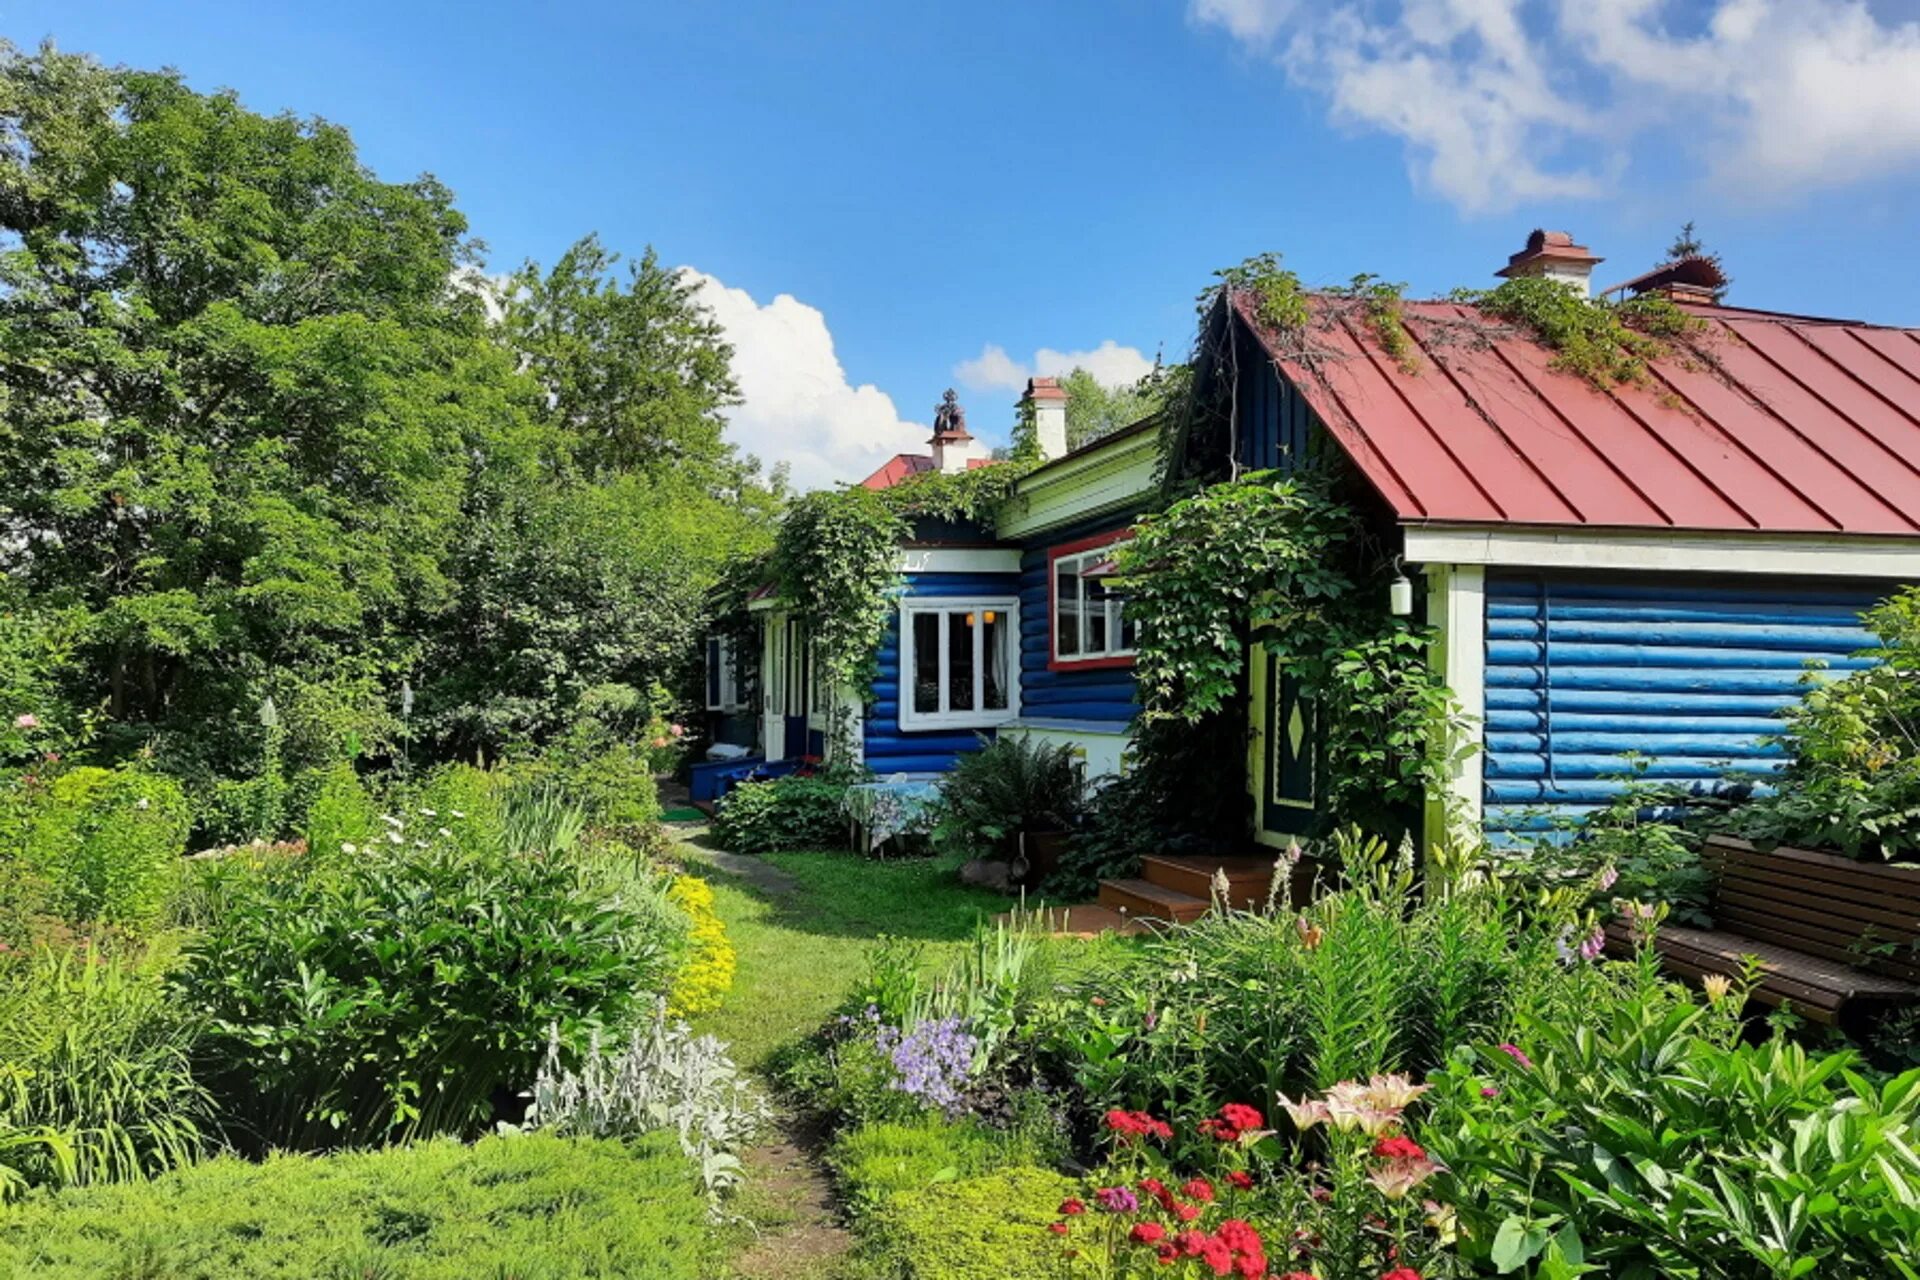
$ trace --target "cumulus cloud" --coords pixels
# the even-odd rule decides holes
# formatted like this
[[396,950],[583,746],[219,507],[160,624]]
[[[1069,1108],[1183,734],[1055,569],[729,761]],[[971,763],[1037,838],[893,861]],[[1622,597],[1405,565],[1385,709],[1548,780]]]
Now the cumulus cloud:
[[1363,0],[1335,5],[1283,0],[1188,0],[1192,20],[1223,29],[1246,47],[1276,60],[1294,82],[1324,94],[1336,121],[1401,137],[1417,180],[1466,211],[1490,211],[1545,197],[1595,194],[1625,171],[1634,140],[1667,126],[1684,128],[1681,144],[1699,147],[1712,180],[1751,195],[1835,186],[1920,163],[1920,20],[1881,21],[1863,0],[1714,0],[1706,10],[1674,0]]
[[1062,375],[1077,367],[1086,369],[1096,380],[1108,387],[1131,386],[1151,371],[1154,363],[1136,348],[1107,339],[1091,350],[1069,351],[1040,347],[1029,362],[1016,361],[999,344],[985,344],[979,356],[955,364],[953,374],[963,385],[975,390],[996,390],[1023,391],[1029,377]]
[[735,350],[733,369],[744,402],[728,412],[728,438],[769,465],[786,463],[795,486],[801,490],[861,479],[896,453],[924,451],[930,427],[901,418],[890,396],[871,384],[851,385],[835,353],[833,338],[821,310],[782,293],[763,305],[744,290],[727,286],[714,277],[688,269],[687,276],[698,283],[701,301],[712,310]]

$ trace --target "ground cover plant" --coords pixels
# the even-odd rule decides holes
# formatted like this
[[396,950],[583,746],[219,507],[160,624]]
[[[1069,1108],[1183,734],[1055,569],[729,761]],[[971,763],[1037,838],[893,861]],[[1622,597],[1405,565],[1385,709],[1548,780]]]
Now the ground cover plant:
[[7,1210],[0,1236],[0,1274],[44,1280],[120,1280],[132,1276],[219,1280],[227,1278],[461,1280],[490,1275],[552,1280],[646,1276],[669,1280],[711,1280],[723,1238],[712,1231],[703,1199],[672,1136],[663,1134],[628,1143],[531,1135],[486,1138],[469,1146],[446,1140],[324,1157],[281,1155],[256,1163],[225,1156],[146,1184],[107,1186],[33,1197]]

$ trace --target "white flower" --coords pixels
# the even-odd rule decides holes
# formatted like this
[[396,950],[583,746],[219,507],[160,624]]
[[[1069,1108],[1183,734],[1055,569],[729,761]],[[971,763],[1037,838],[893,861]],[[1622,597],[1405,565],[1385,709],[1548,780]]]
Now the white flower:
[[456,819],[463,819],[467,816],[465,812],[456,809],[450,811],[452,817]]
[[437,812],[431,808],[423,807],[418,811],[421,815],[429,817],[438,817]]
[[341,849],[344,853],[351,854],[357,854],[358,850],[357,846],[351,842],[342,842]]
[[448,828],[443,826],[437,829],[437,834],[442,837],[450,838],[453,834]]
[[404,839],[400,833],[396,831],[389,831],[388,838],[391,843],[395,845],[400,845],[404,843]]
[[142,797],[136,801],[136,809],[141,810],[147,810],[150,806],[150,800],[146,797]]
[[400,819],[391,815],[382,814],[380,820],[394,827],[401,827],[403,824]]

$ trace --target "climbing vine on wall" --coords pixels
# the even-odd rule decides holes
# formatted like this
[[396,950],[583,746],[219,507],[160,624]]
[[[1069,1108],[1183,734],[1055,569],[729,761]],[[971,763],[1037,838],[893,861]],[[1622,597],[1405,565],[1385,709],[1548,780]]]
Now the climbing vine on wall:
[[1120,551],[1117,583],[1139,628],[1136,674],[1146,717],[1196,722],[1245,700],[1247,644],[1262,643],[1317,704],[1322,728],[1323,815],[1328,821],[1385,824],[1407,820],[1430,788],[1444,782],[1460,713],[1428,657],[1429,629],[1388,613],[1387,567],[1364,540],[1362,521],[1337,495],[1337,477],[1328,470],[1308,469],[1287,476],[1265,471],[1202,491],[1140,521],[1135,538]]
[[807,494],[789,506],[763,573],[806,629],[820,686],[830,692],[830,757],[849,759],[853,707],[839,704],[844,691],[869,689],[876,675],[876,654],[887,625],[891,595],[898,582],[898,549],[911,535],[915,520],[986,521],[1037,460],[1019,459],[959,473],[925,473],[889,489],[876,491],[856,486]]

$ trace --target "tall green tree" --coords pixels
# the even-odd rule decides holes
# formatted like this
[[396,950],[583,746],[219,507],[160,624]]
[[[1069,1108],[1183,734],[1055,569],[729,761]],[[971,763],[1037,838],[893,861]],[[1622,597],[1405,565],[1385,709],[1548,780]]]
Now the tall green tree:
[[407,622],[442,608],[452,592],[444,571],[473,463],[528,431],[525,387],[488,331],[479,301],[449,288],[450,276],[472,257],[465,222],[438,181],[382,182],[360,163],[346,132],[323,121],[250,113],[230,94],[198,95],[172,74],[114,69],[45,46],[34,55],[0,47],[0,491],[0,568],[44,600],[87,611],[87,650],[112,722],[135,736],[173,733],[180,750],[216,758],[245,752],[233,736],[279,672],[298,670],[310,689],[338,667],[359,683],[404,660]]
[[1077,448],[1135,424],[1159,412],[1184,390],[1185,366],[1166,367],[1157,364],[1151,372],[1130,386],[1105,387],[1084,367],[1075,367],[1061,379],[1061,386],[1067,393],[1067,432],[1069,448]]

